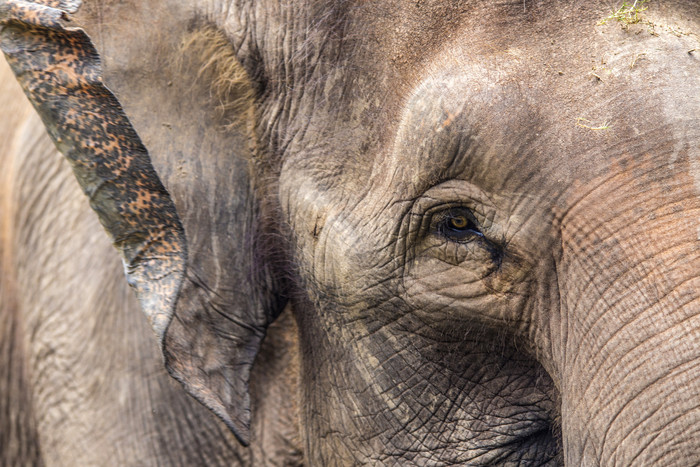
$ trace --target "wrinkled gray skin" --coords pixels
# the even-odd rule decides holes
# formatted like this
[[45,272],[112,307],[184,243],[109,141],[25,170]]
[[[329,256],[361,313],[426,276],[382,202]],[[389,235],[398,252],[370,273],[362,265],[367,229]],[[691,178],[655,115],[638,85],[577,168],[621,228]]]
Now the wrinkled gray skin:
[[[608,1],[424,2],[199,2],[189,9],[182,2],[115,5],[88,2],[77,16],[103,56],[106,82],[116,94],[150,152],[186,226],[230,221],[244,232],[252,218],[265,242],[289,306],[272,327],[253,368],[251,447],[241,448],[226,428],[166,379],[155,343],[121,277],[121,268],[64,163],[36,129],[39,121],[25,110],[8,114],[15,131],[9,152],[3,138],[3,295],[3,358],[12,362],[10,397],[17,398],[1,415],[4,459],[43,459],[44,464],[221,465],[229,463],[335,465],[501,465],[696,465],[700,460],[700,52],[700,11],[695,0],[653,1],[638,25],[595,24],[611,12]],[[206,83],[195,79],[197,63],[173,72],[175,43],[196,17],[224,30],[256,88],[255,151],[260,161],[249,192],[242,191],[242,131],[216,128]],[[445,229],[446,214],[459,207],[474,214],[475,232],[459,238]],[[189,195],[187,189],[207,177],[229,179],[230,191]],[[241,247],[235,231],[210,252],[226,269],[239,267],[220,252]],[[223,287],[245,295],[246,284]]]

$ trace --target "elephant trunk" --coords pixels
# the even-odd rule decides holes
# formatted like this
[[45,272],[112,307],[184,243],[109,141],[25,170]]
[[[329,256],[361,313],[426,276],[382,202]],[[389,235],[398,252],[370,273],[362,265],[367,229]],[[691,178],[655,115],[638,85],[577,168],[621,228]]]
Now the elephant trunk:
[[[566,465],[700,465],[700,288],[697,221],[700,210],[693,186],[668,179],[645,184],[646,191],[638,191],[637,183],[618,175],[618,182],[601,186],[589,193],[568,212],[562,224],[562,255],[558,270],[568,278],[562,292],[562,320],[557,331],[559,349],[558,368],[561,397],[561,422]],[[626,195],[634,192],[645,193],[643,198]]]
[[[570,354],[571,364],[562,381],[562,427],[567,465],[699,465],[700,461],[700,338],[700,316],[697,310],[691,313],[681,310],[665,310],[650,308],[648,313],[641,312],[637,317],[625,316],[629,323],[613,325],[619,318],[603,319],[589,328],[585,344],[589,348]],[[618,313],[621,309],[611,308],[610,313]]]

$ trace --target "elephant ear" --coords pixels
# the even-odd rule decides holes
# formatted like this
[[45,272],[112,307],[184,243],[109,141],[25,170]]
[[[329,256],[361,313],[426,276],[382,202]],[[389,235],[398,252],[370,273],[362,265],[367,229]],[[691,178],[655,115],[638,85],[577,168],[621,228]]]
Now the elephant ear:
[[[152,27],[159,20],[150,9],[158,2],[144,2],[144,8],[129,6],[129,13],[146,18],[126,38],[109,28],[121,25],[117,20],[99,24],[100,47],[109,50],[110,64],[105,70],[95,47],[86,31],[72,25],[79,0],[46,0],[41,3],[12,0],[0,4],[0,45],[20,84],[40,115],[58,149],[65,155],[98,217],[123,259],[126,274],[159,340],[169,373],[183,384],[188,392],[222,418],[245,446],[249,443],[250,407],[248,388],[250,370],[268,326],[283,307],[273,277],[257,249],[258,204],[253,193],[248,154],[252,145],[243,125],[232,125],[226,133],[210,123],[216,112],[203,109],[199,95],[187,99],[177,72],[189,69],[172,65],[177,60],[166,59],[168,71],[148,80],[149,68],[160,69],[142,56],[165,56],[164,48],[175,54],[177,38],[170,38],[165,45],[158,30],[186,30],[192,19],[169,8],[162,8],[161,21],[181,23]],[[124,107],[104,83],[116,88]],[[143,37],[149,31],[157,37]]]
[[[13,2],[3,5],[3,26],[0,45],[22,86],[40,115],[57,147],[68,159],[83,190],[123,258],[127,277],[155,331],[162,338],[173,311],[185,269],[186,247],[183,230],[170,197],[155,172],[145,149],[116,99],[101,82],[99,58],[89,39],[82,30],[65,28],[66,11],[33,3]],[[72,10],[77,7],[76,2],[48,2]]]

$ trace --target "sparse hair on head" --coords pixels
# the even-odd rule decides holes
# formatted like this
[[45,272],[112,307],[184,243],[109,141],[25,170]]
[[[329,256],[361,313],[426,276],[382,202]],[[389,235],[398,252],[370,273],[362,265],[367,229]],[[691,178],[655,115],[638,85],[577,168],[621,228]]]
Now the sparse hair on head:
[[210,96],[217,111],[217,115],[226,128],[245,126],[249,125],[253,119],[254,97],[254,89],[248,74],[237,58],[233,47],[223,31],[209,24],[196,27],[182,39],[179,55],[180,59],[179,67],[184,68],[192,65],[191,61],[196,59],[198,67],[196,79],[205,81],[210,90]]

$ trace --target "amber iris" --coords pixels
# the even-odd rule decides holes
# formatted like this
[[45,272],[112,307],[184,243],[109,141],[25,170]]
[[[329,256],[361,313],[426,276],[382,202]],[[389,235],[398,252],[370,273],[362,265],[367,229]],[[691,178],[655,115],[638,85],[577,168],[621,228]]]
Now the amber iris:
[[448,226],[453,229],[462,230],[468,227],[470,222],[465,216],[457,216],[448,218]]
[[442,235],[450,240],[460,242],[468,241],[476,236],[482,236],[475,218],[472,212],[466,208],[455,208],[447,212],[437,225],[437,231]]

